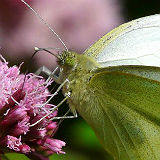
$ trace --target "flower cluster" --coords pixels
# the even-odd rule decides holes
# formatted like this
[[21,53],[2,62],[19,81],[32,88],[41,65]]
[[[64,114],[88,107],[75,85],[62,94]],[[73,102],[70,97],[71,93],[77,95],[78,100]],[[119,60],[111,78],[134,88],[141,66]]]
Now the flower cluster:
[[57,115],[57,110],[50,114],[37,124],[35,125],[31,125],[36,123],[40,119],[53,110],[55,106],[50,104],[44,104],[49,96],[51,96],[47,88],[51,83],[51,81],[46,84],[43,78],[32,74],[27,74],[26,76],[20,73],[20,69],[16,66],[8,67],[8,63],[4,60],[4,62],[0,61],[0,152],[14,151],[26,154],[34,152],[45,152],[50,154],[53,153],[65,153],[61,150],[63,145],[64,147],[66,143],[60,140],[51,138],[51,136],[55,131],[57,127],[56,122],[51,121],[49,120]]

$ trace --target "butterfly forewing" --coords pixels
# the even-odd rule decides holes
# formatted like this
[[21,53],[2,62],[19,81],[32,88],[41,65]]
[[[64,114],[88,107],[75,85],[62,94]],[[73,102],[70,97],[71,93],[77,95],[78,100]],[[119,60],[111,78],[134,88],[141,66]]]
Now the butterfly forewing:
[[101,64],[102,67],[110,66],[125,65],[139,65],[156,66],[160,66],[160,15],[155,15],[151,16],[140,18],[124,24],[118,27],[107,34],[100,39],[84,52],[86,54],[90,56],[95,57],[97,61]]

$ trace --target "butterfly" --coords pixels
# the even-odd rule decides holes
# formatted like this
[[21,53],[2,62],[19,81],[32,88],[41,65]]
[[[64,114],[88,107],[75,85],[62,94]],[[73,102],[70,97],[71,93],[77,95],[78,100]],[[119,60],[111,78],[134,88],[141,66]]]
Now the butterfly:
[[[74,115],[76,115],[76,110],[81,115],[92,128],[105,149],[109,153],[113,156],[115,160],[160,160],[160,113],[160,60],[160,15],[154,15],[134,20],[124,24],[113,30],[101,38],[90,47],[82,54],[78,54],[73,51],[64,50],[60,55],[56,56],[60,72],[58,77],[53,77],[58,84],[62,87],[63,93],[67,100],[70,108]],[[48,74],[52,73],[45,66],[40,70]]]
[[68,83],[64,84],[63,89],[64,96],[69,92],[68,104],[74,114],[76,110],[82,116],[93,129],[106,150],[116,159],[121,160],[160,159],[160,97],[159,99],[160,91],[160,34],[160,15],[154,15],[134,20],[120,26],[104,36],[96,42],[81,55],[71,51],[63,51],[58,58],[58,63],[61,71],[56,83],[62,84],[67,79]]

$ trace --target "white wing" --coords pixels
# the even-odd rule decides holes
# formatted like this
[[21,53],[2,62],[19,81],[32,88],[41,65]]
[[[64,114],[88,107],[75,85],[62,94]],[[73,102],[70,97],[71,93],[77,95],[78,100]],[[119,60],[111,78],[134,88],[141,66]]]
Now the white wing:
[[139,65],[156,66],[160,66],[160,15],[152,15],[154,16],[150,16],[134,20],[130,22],[124,24],[113,30],[104,36],[95,43],[89,48],[84,53],[90,56],[95,57],[102,67],[110,66],[125,65]]

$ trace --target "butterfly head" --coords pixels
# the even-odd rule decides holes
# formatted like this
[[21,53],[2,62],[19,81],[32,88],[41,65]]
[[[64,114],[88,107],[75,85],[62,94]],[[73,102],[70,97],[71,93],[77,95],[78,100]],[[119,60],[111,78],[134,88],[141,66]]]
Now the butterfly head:
[[62,51],[62,52],[58,57],[58,62],[59,66],[63,68],[72,69],[76,66],[77,62],[77,53],[76,53],[72,51]]
[[77,59],[78,55],[77,53],[72,51],[67,51],[65,50],[63,51],[59,54],[57,58],[57,62],[60,68],[59,80],[58,80],[60,83],[64,81],[67,77],[68,80],[70,74],[73,73],[73,72],[77,66],[77,62],[78,64]]

